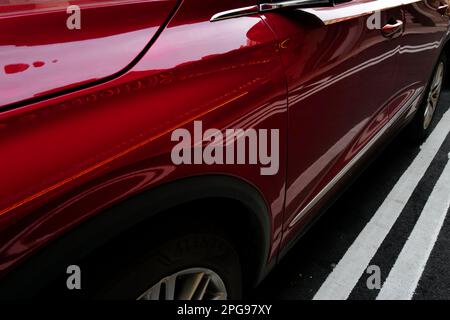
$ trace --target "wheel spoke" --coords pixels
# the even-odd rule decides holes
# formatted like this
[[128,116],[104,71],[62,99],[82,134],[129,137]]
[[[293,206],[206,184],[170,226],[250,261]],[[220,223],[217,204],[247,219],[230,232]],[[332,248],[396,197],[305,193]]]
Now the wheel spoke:
[[189,275],[185,281],[180,291],[178,298],[180,300],[191,300],[193,297],[198,287],[199,286],[204,275],[204,273],[199,273],[195,274]]
[[161,289],[161,283],[158,283],[158,284],[151,288],[147,293],[142,296],[141,300],[158,300],[160,299]]
[[218,292],[212,299],[213,300],[226,300],[227,296],[226,298],[226,293],[222,292]]
[[428,97],[427,106],[424,113],[424,124],[423,122],[424,129],[428,129],[432,121],[438,102],[442,88],[444,76],[444,65],[442,61],[437,68],[431,84],[429,93]]
[[210,300],[225,300],[227,297],[227,291],[224,283],[218,274],[208,269],[202,268],[191,268],[176,273],[170,276],[164,278],[140,296],[139,300],[201,300],[205,299]]
[[201,284],[200,284],[196,293],[194,297],[193,296],[193,300],[202,300],[204,297],[208,287],[211,281],[211,277],[207,275],[202,280]]
[[174,300],[175,298],[175,293],[177,276],[175,275],[176,276],[172,276],[166,279],[165,283],[166,285],[165,300]]
[[439,91],[440,88],[442,84],[443,80],[443,78],[439,78],[435,84],[435,90],[438,91]]

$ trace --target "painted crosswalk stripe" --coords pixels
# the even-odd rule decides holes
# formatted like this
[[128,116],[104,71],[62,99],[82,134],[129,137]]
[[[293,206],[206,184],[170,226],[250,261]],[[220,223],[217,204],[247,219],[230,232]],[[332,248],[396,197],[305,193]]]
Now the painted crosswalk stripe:
[[313,300],[342,300],[347,299],[363,273],[383,242],[389,232],[397,220],[416,187],[424,175],[440,148],[449,133],[450,123],[450,111],[447,111],[426,142],[422,145],[421,150],[412,163],[393,188],[380,207],[350,247],[315,295]]
[[448,189],[450,182],[450,161],[446,166],[423,210],[410,236],[389,274],[376,300],[410,300],[413,296],[430,255],[444,223],[448,211],[450,206],[450,193]]

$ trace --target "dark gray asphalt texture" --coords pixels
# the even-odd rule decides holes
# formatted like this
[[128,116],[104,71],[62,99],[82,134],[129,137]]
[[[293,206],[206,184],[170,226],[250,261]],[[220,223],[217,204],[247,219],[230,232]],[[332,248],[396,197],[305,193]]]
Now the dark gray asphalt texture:
[[[357,180],[285,257],[264,282],[249,295],[253,299],[294,299],[307,300],[312,299],[327,277],[380,206],[393,187],[420,151],[419,146],[411,143],[402,133],[391,143]],[[450,151],[450,136],[448,136],[434,160],[412,195],[405,208],[369,265],[378,265],[381,269],[383,283],[384,282],[415,225],[420,214],[447,162]],[[414,299],[450,299],[450,218],[447,212],[447,217],[415,293]],[[367,289],[366,281],[368,276],[364,273],[348,299],[375,299],[380,291]],[[450,107],[450,91],[445,91],[442,95],[433,127],[435,126]]]

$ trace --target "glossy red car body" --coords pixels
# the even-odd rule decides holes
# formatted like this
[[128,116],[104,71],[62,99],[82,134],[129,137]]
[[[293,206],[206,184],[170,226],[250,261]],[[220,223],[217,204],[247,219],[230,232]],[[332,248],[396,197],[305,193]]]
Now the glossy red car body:
[[[220,12],[257,5],[257,0],[125,0],[77,1],[0,1],[0,247],[0,277],[5,279],[17,269],[84,222],[145,191],[193,177],[231,177],[259,193],[268,210],[268,253],[261,252],[262,265],[259,280],[285,249],[349,179],[360,164],[411,118],[424,92],[440,53],[446,50],[449,25],[443,1],[377,0],[336,1],[335,5],[308,9],[253,13],[212,22],[211,18]],[[280,168],[276,176],[260,176],[259,167],[248,165],[208,165],[175,166],[171,160],[171,133],[177,128],[191,128],[194,120],[202,120],[204,127],[280,129]],[[384,26],[396,21],[403,21],[403,27],[388,35],[378,28],[368,28],[368,21],[375,10],[381,10],[378,21]],[[81,9],[82,25],[80,31],[66,28],[67,5],[78,5]],[[197,194],[198,201],[209,195]]]

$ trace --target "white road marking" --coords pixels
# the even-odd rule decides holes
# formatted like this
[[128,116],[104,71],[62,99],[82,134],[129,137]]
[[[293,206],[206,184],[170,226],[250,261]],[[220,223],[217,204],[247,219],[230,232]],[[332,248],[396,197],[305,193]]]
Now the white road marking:
[[396,261],[387,278],[376,300],[410,300],[413,296],[421,277],[444,222],[450,206],[450,194],[449,190],[450,182],[450,161],[446,166],[443,172],[427,202],[409,238]]
[[450,124],[450,111],[447,111],[435,129],[425,143],[421,146],[421,151],[393,188],[383,203],[372,218],[349,248],[343,257],[315,295],[314,300],[343,300],[347,299],[355,286],[401,213],[416,187],[424,175],[447,136],[449,132]]

